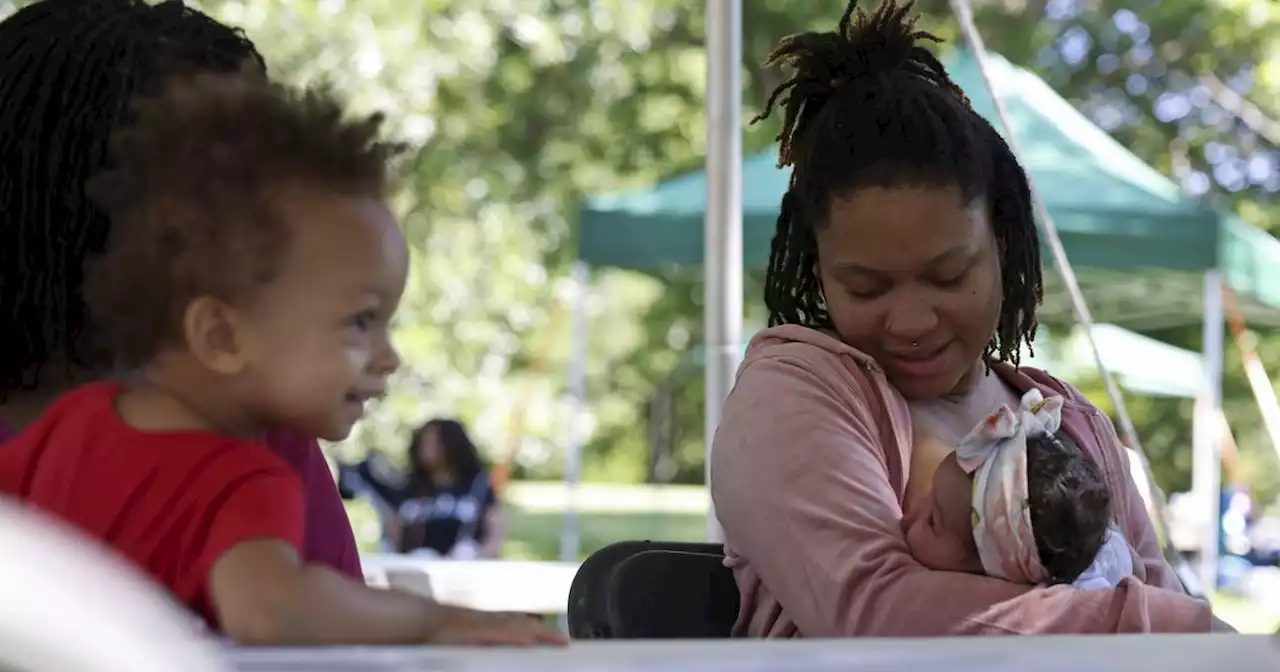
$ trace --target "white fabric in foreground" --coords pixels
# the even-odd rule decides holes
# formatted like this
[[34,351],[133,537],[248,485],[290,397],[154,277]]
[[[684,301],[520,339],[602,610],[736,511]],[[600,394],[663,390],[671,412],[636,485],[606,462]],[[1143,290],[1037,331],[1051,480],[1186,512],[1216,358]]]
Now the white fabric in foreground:
[[0,670],[87,672],[215,672],[228,670],[216,657],[217,650],[193,625],[191,615],[173,602],[166,592],[100,545],[66,525],[0,497],[0,615]]

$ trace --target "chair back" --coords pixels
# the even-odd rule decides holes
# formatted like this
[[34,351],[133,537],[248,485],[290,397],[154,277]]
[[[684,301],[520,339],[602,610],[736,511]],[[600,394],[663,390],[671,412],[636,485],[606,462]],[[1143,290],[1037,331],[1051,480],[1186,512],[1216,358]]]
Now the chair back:
[[[580,567],[571,584],[567,613],[570,636],[575,639],[613,639],[649,628],[651,621],[633,611],[647,607],[632,607],[631,603],[639,576],[667,576],[678,593],[688,581],[677,578],[685,569],[692,577],[718,576],[716,592],[723,600],[725,580],[732,584],[732,572],[723,566],[723,548],[720,544],[653,541],[618,541],[590,555]],[[620,575],[618,571],[627,561],[641,554],[655,552],[659,558],[672,554],[679,554],[666,563],[652,556],[639,560]],[[674,597],[664,596],[648,606],[665,608]],[[721,613],[704,605],[692,605],[702,613]],[[736,617],[738,606],[736,586],[733,590],[732,609]],[[670,593],[662,584],[651,584],[648,588]],[[624,627],[627,632],[618,632],[617,627]],[[702,556],[688,559],[685,555]]]
[[713,639],[730,637],[738,615],[740,597],[732,572],[723,565],[724,555],[651,549],[629,557],[619,564],[612,577],[607,605],[610,628],[615,639]]

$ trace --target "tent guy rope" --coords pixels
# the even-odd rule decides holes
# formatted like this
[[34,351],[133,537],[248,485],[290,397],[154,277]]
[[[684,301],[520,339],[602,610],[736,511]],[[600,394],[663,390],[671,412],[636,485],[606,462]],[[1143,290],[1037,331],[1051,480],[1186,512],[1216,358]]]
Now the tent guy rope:
[[[1149,462],[1142,448],[1121,392],[1113,376],[1104,363],[1093,333],[1094,322],[1072,266],[1053,220],[1044,203],[1036,194],[1035,184],[1031,184],[1034,208],[1054,258],[1055,264],[1069,295],[1078,322],[1082,325],[1096,365],[1114,407],[1120,430],[1130,449],[1135,451],[1149,483],[1151,499],[1167,555],[1171,551],[1168,532],[1167,502],[1163,492],[1153,478]],[[1013,153],[1021,162],[1022,153],[1000,91],[990,75],[988,67],[988,53],[983,39],[976,26],[972,7],[969,0],[950,0],[950,6],[974,55],[983,80],[992,97],[999,120],[1005,131],[1005,137]]]

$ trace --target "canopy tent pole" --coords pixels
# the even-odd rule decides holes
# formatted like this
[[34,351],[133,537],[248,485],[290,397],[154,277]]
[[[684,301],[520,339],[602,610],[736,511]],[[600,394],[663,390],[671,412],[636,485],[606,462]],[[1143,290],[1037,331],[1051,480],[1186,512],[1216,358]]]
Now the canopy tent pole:
[[566,507],[562,522],[561,545],[560,553],[561,561],[575,563],[579,560],[580,548],[578,487],[581,481],[583,442],[583,433],[588,329],[587,308],[589,273],[587,264],[580,260],[574,260],[570,272],[572,287],[570,327],[569,398],[569,421],[563,469],[566,492]]
[[1221,453],[1222,439],[1219,419],[1222,413],[1222,388],[1224,340],[1224,308],[1222,275],[1216,271],[1207,271],[1204,275],[1204,301],[1203,336],[1204,377],[1193,420],[1193,474],[1192,491],[1206,517],[1207,524],[1203,531],[1198,577],[1203,591],[1210,592],[1217,584],[1217,563],[1219,552],[1219,532],[1221,476]]
[[1224,306],[1228,324],[1241,355],[1244,369],[1273,448],[1280,458],[1280,402],[1256,348],[1256,337],[1248,330],[1231,289],[1224,285],[1223,290]]
[[[1056,267],[1067,289],[1078,322],[1085,327],[1085,333],[1098,370],[1114,407],[1122,435],[1137,454],[1148,481],[1152,486],[1152,499],[1157,515],[1156,525],[1162,530],[1166,553],[1170,552],[1165,496],[1152,476],[1150,466],[1139,440],[1118,385],[1104,363],[1093,333],[1093,319],[1055,224],[1044,202],[1036,194],[1035,184],[1031,184],[1033,205],[1052,253]],[[998,118],[1005,131],[1005,137],[1014,155],[1021,161],[1022,153],[1000,91],[996,89],[988,68],[988,56],[983,39],[977,28],[969,0],[950,0],[951,7],[972,50],[981,76],[992,98]]]
[[1225,413],[1220,413],[1217,426],[1221,443],[1221,464],[1226,481],[1234,485],[1242,483],[1239,464],[1239,447],[1236,441]]
[[[740,356],[742,324],[742,144],[741,97],[742,23],[741,0],[707,0],[706,19],[707,85],[707,204],[705,224],[704,284],[705,402],[706,479],[709,487],[713,437],[720,421],[723,403],[732,387]],[[723,541],[723,534],[711,505],[708,512],[707,533],[709,541]]]

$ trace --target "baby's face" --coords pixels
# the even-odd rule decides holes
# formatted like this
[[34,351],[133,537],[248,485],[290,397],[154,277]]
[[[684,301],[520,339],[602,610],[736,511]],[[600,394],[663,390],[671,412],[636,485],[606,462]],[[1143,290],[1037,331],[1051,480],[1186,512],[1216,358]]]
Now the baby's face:
[[961,469],[953,453],[943,460],[934,473],[932,491],[914,504],[903,522],[906,541],[913,556],[923,565],[933,570],[978,573],[983,573],[973,536],[971,508],[972,477]]
[[405,288],[408,260],[407,246],[394,218],[382,201],[301,188],[283,190],[275,196],[277,210],[291,228],[289,249],[276,277],[264,290],[250,313],[250,334],[255,354],[251,395],[257,408],[271,421],[305,435],[336,441],[345,438],[371,399],[383,395],[387,378],[400,363],[390,340],[390,322]]

